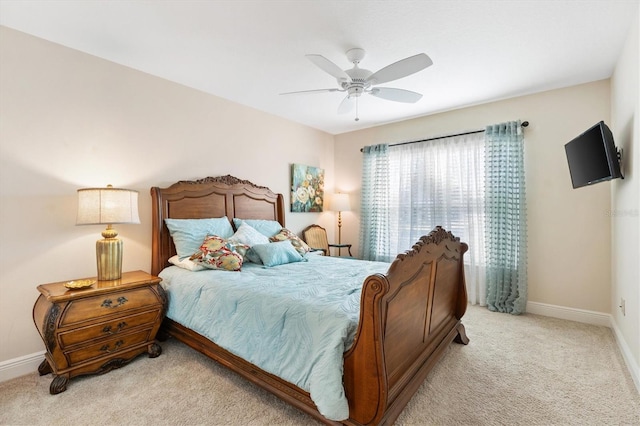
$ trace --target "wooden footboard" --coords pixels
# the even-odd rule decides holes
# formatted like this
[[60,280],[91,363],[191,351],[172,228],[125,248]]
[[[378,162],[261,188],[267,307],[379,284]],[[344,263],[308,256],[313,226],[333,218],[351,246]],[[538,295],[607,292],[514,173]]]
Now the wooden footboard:
[[438,227],[413,246],[412,250],[398,256],[391,266],[386,275],[379,274],[368,277],[364,284],[361,302],[361,313],[358,333],[352,349],[345,355],[344,384],[350,407],[350,424],[391,424],[410,400],[451,342],[468,343],[464,328],[460,320],[466,311],[467,297],[464,279],[463,255],[468,249],[467,245],[442,228]]

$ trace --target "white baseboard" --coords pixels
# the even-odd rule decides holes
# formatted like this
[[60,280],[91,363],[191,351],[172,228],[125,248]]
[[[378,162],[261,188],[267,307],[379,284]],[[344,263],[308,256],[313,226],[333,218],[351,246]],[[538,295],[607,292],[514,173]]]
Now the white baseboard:
[[628,370],[639,393],[640,393],[640,368],[635,361],[631,351],[618,327],[614,320],[613,316],[607,313],[598,312],[541,303],[535,302],[527,302],[527,312],[533,314],[568,320],[595,325],[603,326],[611,328]]
[[1,362],[0,363],[0,382],[2,382],[37,371],[38,367],[43,360],[45,351],[41,351],[36,353],[31,354]]
[[640,394],[640,367],[635,361],[632,353],[614,319],[611,316],[611,328],[613,332],[626,364],[631,375],[637,390]]
[[595,325],[611,327],[611,314],[586,310],[566,307],[535,302],[527,302],[526,309],[528,313],[568,320]]

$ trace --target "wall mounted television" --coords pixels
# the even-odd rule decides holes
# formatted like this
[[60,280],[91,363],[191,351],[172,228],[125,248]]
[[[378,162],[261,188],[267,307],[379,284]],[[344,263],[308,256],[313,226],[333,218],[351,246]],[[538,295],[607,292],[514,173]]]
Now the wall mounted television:
[[612,134],[605,122],[601,121],[564,145],[573,187],[577,188],[617,178],[624,178],[621,169],[621,162],[622,152],[616,149]]

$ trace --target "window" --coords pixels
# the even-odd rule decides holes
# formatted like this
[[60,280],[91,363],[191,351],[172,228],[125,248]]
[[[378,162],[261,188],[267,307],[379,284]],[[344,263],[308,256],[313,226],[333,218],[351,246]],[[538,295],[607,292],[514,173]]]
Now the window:
[[467,261],[471,255],[471,249],[478,250],[484,224],[483,218],[484,204],[484,138],[482,133],[440,139],[433,141],[389,147],[390,219],[390,237],[391,253],[397,253],[406,250],[422,236],[428,234],[435,226],[440,225],[469,244],[473,239]]
[[364,259],[390,261],[398,254],[408,249],[422,236],[428,233],[439,224],[469,245],[469,251],[465,257],[467,289],[470,302],[486,305],[492,310],[517,314],[525,311],[527,294],[526,253],[526,211],[524,165],[524,141],[521,123],[513,121],[489,126],[484,131],[409,144],[368,146],[363,149],[362,199],[360,239],[360,257]]

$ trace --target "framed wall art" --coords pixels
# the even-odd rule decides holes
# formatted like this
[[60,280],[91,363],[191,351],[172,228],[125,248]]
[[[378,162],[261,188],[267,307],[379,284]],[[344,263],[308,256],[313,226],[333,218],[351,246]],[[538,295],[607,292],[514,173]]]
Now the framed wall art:
[[324,169],[297,164],[292,164],[291,175],[291,212],[322,212],[324,201]]

